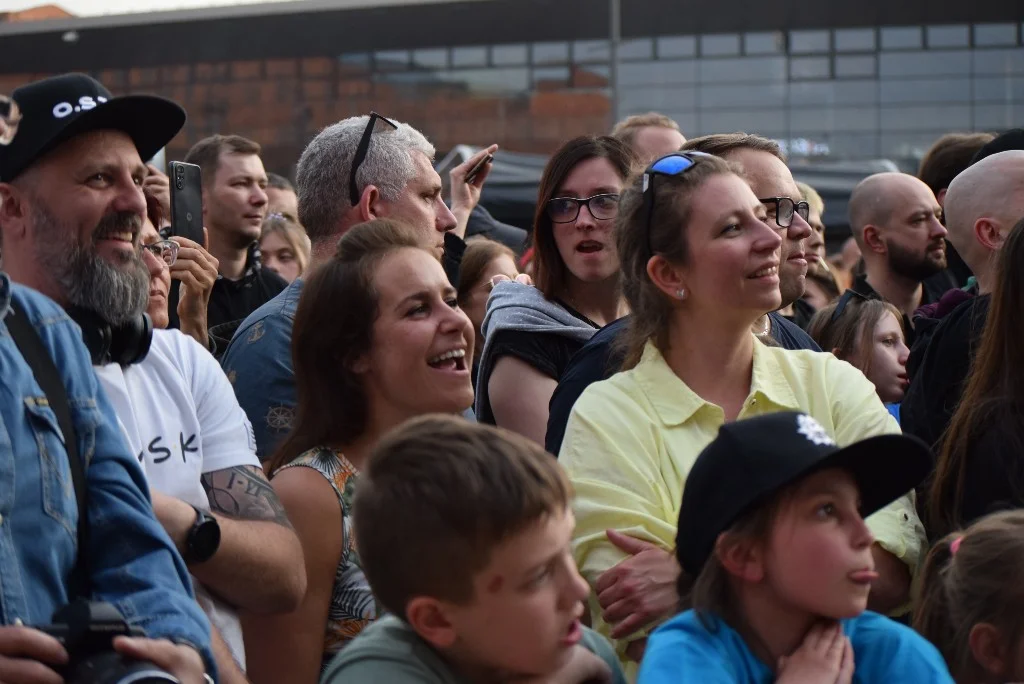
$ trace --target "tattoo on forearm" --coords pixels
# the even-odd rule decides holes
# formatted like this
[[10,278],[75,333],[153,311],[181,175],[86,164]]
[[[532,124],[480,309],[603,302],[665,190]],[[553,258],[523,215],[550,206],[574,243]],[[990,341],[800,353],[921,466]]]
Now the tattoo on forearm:
[[203,474],[200,480],[209,499],[211,510],[231,518],[242,520],[271,521],[292,528],[284,508],[262,470],[254,466],[239,466]]

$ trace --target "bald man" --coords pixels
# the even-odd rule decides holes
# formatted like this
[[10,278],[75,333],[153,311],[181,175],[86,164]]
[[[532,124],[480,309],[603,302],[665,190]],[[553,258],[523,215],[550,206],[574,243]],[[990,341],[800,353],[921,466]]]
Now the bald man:
[[910,317],[919,306],[938,300],[948,288],[924,286],[925,280],[946,268],[945,239],[947,232],[940,220],[942,210],[929,187],[913,175],[886,171],[867,177],[856,186],[849,201],[849,216],[851,228],[864,262],[864,273],[856,279],[852,288],[865,296],[890,302],[903,312],[909,338],[911,329]]
[[918,436],[931,444],[936,444],[945,430],[960,398],[973,356],[974,348],[984,328],[995,271],[995,257],[1013,226],[1024,216],[1024,150],[997,153],[978,162],[965,170],[952,181],[945,196],[946,221],[949,239],[975,275],[976,283],[966,291],[947,294],[932,319],[919,319],[918,326],[922,338],[914,346],[908,366],[912,381],[901,407],[901,418],[904,431]]

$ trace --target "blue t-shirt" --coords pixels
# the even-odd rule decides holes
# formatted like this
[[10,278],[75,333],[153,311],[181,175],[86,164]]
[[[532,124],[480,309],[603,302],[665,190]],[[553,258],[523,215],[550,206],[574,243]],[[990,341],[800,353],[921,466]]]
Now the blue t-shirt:
[[900,421],[900,403],[886,403],[885,406],[889,413],[895,418],[898,424]]
[[[776,677],[772,670],[756,657],[739,634],[720,619],[710,616],[705,618],[712,630],[707,630],[693,610],[678,615],[658,628],[649,638],[639,672],[638,684],[770,684]],[[942,657],[933,645],[911,629],[876,613],[866,612],[855,618],[841,621],[844,632],[851,642],[855,661],[854,684],[927,684],[931,683],[954,684]]]

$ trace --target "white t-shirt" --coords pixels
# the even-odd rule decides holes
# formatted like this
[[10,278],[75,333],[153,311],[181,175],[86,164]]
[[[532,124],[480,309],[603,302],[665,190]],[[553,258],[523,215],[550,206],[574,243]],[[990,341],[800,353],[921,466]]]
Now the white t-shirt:
[[[178,498],[206,511],[211,509],[200,480],[202,474],[240,466],[259,466],[251,424],[240,407],[229,382],[213,356],[193,339],[177,330],[155,330],[149,352],[143,362],[124,368],[115,363],[95,368],[103,388],[111,399],[130,447],[137,457],[152,488],[166,495]],[[194,582],[198,600],[212,622],[217,626],[236,660],[244,669],[245,659],[241,628],[236,611],[209,595],[198,583]]]

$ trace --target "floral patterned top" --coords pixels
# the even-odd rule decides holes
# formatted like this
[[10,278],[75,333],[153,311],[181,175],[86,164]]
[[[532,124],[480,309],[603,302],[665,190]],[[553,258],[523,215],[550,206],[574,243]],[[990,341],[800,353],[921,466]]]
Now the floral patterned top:
[[381,614],[380,610],[362,570],[354,540],[351,512],[358,471],[340,452],[325,448],[315,448],[306,452],[279,470],[295,467],[307,467],[317,471],[330,483],[338,499],[342,521],[342,549],[335,576],[327,622],[325,629],[322,668],[326,667],[332,657]]

